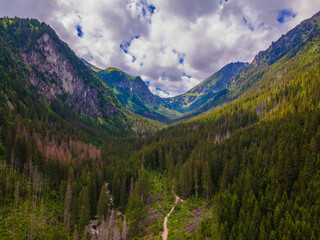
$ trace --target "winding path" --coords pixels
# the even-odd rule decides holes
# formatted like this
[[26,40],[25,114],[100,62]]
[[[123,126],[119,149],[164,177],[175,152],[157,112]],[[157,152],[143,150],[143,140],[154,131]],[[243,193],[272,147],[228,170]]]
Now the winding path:
[[173,211],[176,205],[179,201],[183,202],[183,200],[174,193],[173,193],[175,197],[175,203],[168,214],[166,216],[164,220],[163,226],[164,230],[162,233],[162,238],[163,240],[167,240],[169,229],[167,228],[168,218]]

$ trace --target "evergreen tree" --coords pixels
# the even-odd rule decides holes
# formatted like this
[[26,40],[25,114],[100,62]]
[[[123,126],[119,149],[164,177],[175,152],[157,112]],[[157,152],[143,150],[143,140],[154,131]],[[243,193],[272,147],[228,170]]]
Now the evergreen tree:
[[98,203],[97,208],[97,215],[102,218],[106,218],[109,214],[112,206],[112,197],[108,189],[108,183],[104,183],[101,189]]
[[202,169],[202,188],[204,189],[206,196],[207,200],[209,199],[209,195],[210,195],[212,190],[213,184],[211,176],[210,169],[209,165],[207,161],[206,160],[203,164]]
[[147,201],[150,191],[150,186],[148,172],[142,167],[139,171],[138,175],[138,179],[136,185],[136,194],[140,197],[141,203],[145,203]]
[[79,195],[79,200],[80,204],[79,209],[79,228],[82,232],[84,230],[85,226],[89,223],[91,216],[91,208],[89,195],[89,191],[87,186],[85,187],[83,187]]

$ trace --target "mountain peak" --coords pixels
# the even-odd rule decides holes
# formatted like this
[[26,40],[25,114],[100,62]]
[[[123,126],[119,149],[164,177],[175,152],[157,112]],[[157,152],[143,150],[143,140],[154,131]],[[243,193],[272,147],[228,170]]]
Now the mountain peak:
[[7,18],[1,18],[0,26],[0,32],[1,40],[6,43],[3,47],[7,48],[9,55],[13,58],[21,57],[26,68],[31,70],[25,73],[26,84],[30,84],[50,102],[55,101],[60,101],[67,105],[77,112],[96,118],[106,118],[116,115],[121,115],[121,106],[109,87],[102,83],[102,81],[93,74],[74,53],[67,44],[60,40],[52,28],[45,24],[33,19]]

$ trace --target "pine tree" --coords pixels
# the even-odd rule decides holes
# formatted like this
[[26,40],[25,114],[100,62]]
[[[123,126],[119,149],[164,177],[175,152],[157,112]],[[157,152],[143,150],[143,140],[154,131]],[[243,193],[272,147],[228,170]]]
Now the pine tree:
[[147,171],[146,171],[143,166],[139,171],[138,182],[137,180],[136,187],[136,191],[137,195],[140,197],[142,203],[146,202],[148,198],[150,190],[149,177]]
[[102,218],[106,218],[107,214],[108,215],[112,205],[112,197],[108,189],[108,183],[104,183],[101,189],[98,203],[97,208],[97,215]]
[[79,227],[81,231],[83,231],[85,227],[89,222],[90,221],[91,209],[89,194],[88,187],[86,186],[87,187],[83,187],[79,195],[80,206],[79,213]]
[[209,196],[211,192],[213,185],[208,162],[205,161],[203,164],[202,171],[202,187],[204,190],[206,194],[207,200],[209,199]]

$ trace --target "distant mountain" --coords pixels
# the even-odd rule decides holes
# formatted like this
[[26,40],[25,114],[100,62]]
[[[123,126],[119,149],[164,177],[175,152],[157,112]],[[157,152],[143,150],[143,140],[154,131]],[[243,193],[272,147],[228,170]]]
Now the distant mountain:
[[91,64],[87,63],[95,72],[95,74],[109,86],[113,91],[116,96],[123,105],[133,112],[146,117],[153,119],[159,120],[164,122],[168,122],[168,118],[175,114],[174,111],[169,112],[165,112],[165,108],[163,108],[163,99],[151,93],[149,89],[143,80],[139,76],[135,77],[125,73],[117,68],[109,68],[105,70],[100,70]]
[[258,54],[253,62],[230,80],[230,84],[223,90],[224,94],[219,94],[210,107],[220,105],[210,113],[180,124],[175,125],[162,131],[146,146],[141,150],[140,154],[152,169],[162,169],[164,175],[168,174],[175,182],[175,193],[187,202],[202,197],[207,216],[191,234],[188,226],[191,226],[196,220],[192,221],[185,210],[173,210],[180,220],[179,225],[171,224],[171,239],[310,239],[320,239],[320,210],[319,206],[320,192],[320,65],[320,12],[310,19],[306,20],[275,42],[265,51]]
[[189,112],[197,109],[201,109],[202,106],[211,101],[218,95],[220,91],[224,90],[229,83],[230,79],[248,65],[248,63],[230,63],[218,71],[183,95],[171,98],[161,98],[151,93],[144,81],[139,76],[135,77],[125,73],[119,69],[113,68],[109,68],[105,70],[100,69],[83,59],[81,60],[94,71],[96,75],[108,85],[112,89],[119,100],[123,105],[133,112],[146,117],[169,123],[181,118]]
[[92,68],[96,75],[100,78],[112,89],[119,100],[123,105],[133,112],[146,117],[169,123],[193,117],[209,110],[217,106],[234,100],[261,78],[268,67],[289,53],[288,57],[294,56],[301,47],[319,33],[319,28],[318,13],[314,17],[303,22],[271,45],[267,50],[259,53],[251,64],[239,62],[228,64],[186,93],[179,96],[164,99],[152,94],[140,77],[134,77],[118,69],[112,68],[102,70],[89,63],[84,60],[85,63]]
[[[275,42],[265,51],[259,53],[251,64],[237,63],[230,64],[182,96],[175,97],[176,105],[151,94],[140,77],[134,77],[113,68],[102,70],[82,61],[61,41],[50,27],[33,19],[0,18],[0,235],[4,239],[81,239],[85,238],[122,239],[161,238],[163,220],[170,239],[320,239],[320,103],[320,12],[298,26]],[[203,113],[203,115],[162,129],[165,125],[127,112],[120,101],[128,108],[136,111],[146,109],[143,113],[169,122],[189,118]],[[167,221],[166,215],[171,213],[179,217],[179,221]],[[177,202],[171,210],[166,207],[171,206],[174,198]]]
[[215,96],[221,91],[226,88],[229,83],[230,79],[236,74],[242,70],[249,65],[248,63],[238,62],[236,63],[230,63],[225,66],[202,82],[184,94],[173,98],[166,99],[166,103],[173,109],[183,113],[191,111],[196,109],[202,106],[208,102],[208,101],[212,101]]
[[[246,66],[240,71],[232,76],[228,83],[226,84],[225,88],[218,92],[213,98],[197,108],[185,114],[179,120],[187,119],[193,117],[210,110],[217,106],[230,102],[236,99],[253,86],[269,71],[272,65],[280,61],[285,62],[292,58],[309,42],[317,38],[320,34],[320,11],[311,18],[304,21],[286,34],[281,36],[279,40],[272,42],[271,46],[267,50],[259,52],[255,57],[252,63]],[[280,77],[282,73],[280,71],[277,76]]]

